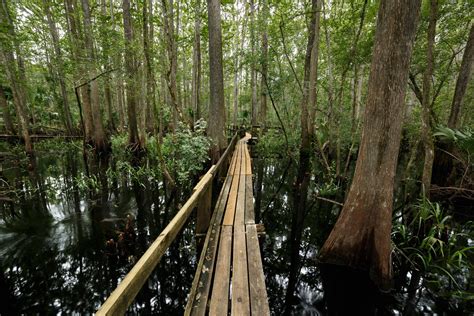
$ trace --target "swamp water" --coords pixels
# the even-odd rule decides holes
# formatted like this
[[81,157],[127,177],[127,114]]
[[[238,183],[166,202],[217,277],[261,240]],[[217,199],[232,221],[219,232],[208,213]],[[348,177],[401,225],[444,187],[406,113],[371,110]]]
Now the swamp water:
[[[79,144],[79,149],[67,150],[61,154],[44,152],[37,154],[35,171],[29,171],[13,155],[1,158],[0,180],[2,193],[0,203],[0,283],[2,304],[9,305],[19,313],[30,314],[91,314],[96,310],[171,219],[179,206],[190,194],[185,193],[175,201],[169,200],[160,181],[149,178],[137,185],[126,173],[111,180],[106,170],[114,170],[117,161],[90,167],[88,171],[94,180],[85,191],[80,180],[87,173]],[[318,200],[309,203],[301,243],[297,245],[291,243],[292,199],[292,184],[297,167],[285,159],[267,158],[255,158],[253,166],[256,219],[265,225],[265,234],[261,239],[263,261],[270,306],[272,314],[315,315],[325,314],[321,276],[317,264],[317,254],[337,216],[339,206]],[[129,310],[130,314],[182,315],[194,274],[197,261],[194,234],[194,225],[192,218],[159,264]],[[397,315],[402,311],[406,293],[390,293],[377,299],[377,305],[382,314]],[[418,302],[419,309],[429,314],[444,311],[437,300],[429,295],[422,295]],[[317,189],[339,198],[334,186],[323,186]],[[290,258],[291,247],[299,247],[299,258]],[[295,288],[295,296],[287,294],[289,283]],[[131,230],[134,236],[126,239]]]

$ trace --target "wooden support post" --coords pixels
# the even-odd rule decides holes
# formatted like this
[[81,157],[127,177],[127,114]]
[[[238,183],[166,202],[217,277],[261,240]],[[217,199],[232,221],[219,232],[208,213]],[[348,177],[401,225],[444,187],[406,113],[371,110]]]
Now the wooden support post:
[[212,213],[211,209],[212,199],[212,188],[213,186],[211,181],[208,187],[200,199],[197,206],[196,227],[195,234],[196,232],[196,238],[197,248],[199,251],[202,247],[209,226]]

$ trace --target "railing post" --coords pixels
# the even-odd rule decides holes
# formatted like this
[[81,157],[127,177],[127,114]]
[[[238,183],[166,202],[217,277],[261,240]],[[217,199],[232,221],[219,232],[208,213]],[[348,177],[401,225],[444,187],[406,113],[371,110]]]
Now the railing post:
[[212,200],[212,180],[205,191],[201,197],[197,205],[196,228],[195,232],[198,251],[202,247],[207,231],[209,227],[210,221],[212,214],[211,208]]

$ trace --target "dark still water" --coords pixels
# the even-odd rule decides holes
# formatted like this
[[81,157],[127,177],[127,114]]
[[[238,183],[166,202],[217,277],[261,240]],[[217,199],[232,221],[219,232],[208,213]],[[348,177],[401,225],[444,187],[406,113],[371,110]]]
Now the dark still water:
[[[180,205],[189,195],[189,189],[183,189],[179,197],[172,197],[159,178],[146,172],[138,175],[126,171],[121,161],[89,162],[86,169],[80,143],[56,152],[37,152],[36,167],[19,155],[4,154],[0,159],[0,273],[1,306],[8,306],[17,313],[32,314],[92,314],[99,307],[175,214]],[[293,183],[297,166],[286,159],[269,158],[259,155],[253,162],[256,219],[264,224],[266,233],[261,239],[264,269],[272,315],[325,315],[323,286],[317,260],[318,250],[329,233],[340,209],[338,205],[310,197],[300,240],[296,242],[292,231],[293,209]],[[190,222],[172,245],[129,310],[130,314],[182,315],[196,267],[194,224]],[[429,314],[469,314],[470,305],[463,300],[439,298],[420,282],[414,302],[419,310]],[[400,315],[405,309],[410,272],[406,271],[397,291],[376,298],[379,314]],[[311,192],[342,202],[341,189],[331,182],[320,180],[317,174],[311,181]],[[300,256],[291,256],[292,251]]]
[[[11,155],[1,157],[0,180],[0,249],[1,267],[0,274],[1,304],[19,313],[32,314],[90,314],[96,310],[171,219],[179,205],[179,201],[167,198],[161,180],[143,177],[137,184],[129,174],[120,172],[120,176],[112,175],[119,162],[98,163],[89,165],[90,183],[84,183],[85,166],[80,147],[52,153],[38,151],[35,170],[27,171],[28,162]],[[181,314],[187,294],[193,278],[196,259],[192,224],[189,224],[173,244],[139,295],[130,311],[146,314],[158,312],[168,315]]]

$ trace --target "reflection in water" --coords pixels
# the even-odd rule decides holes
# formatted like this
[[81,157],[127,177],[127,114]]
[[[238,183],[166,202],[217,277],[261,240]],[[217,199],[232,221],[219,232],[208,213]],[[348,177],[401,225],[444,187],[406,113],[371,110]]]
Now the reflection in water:
[[[161,179],[145,177],[138,181],[125,174],[115,177],[109,175],[117,172],[117,160],[89,160],[88,171],[93,182],[86,191],[81,180],[85,175],[84,159],[78,151],[68,150],[61,154],[39,153],[35,168],[26,169],[23,162],[12,158],[2,161],[0,172],[0,295],[1,299],[0,314],[5,310],[19,313],[34,314],[76,313],[85,314],[94,313],[174,215],[179,204],[190,192],[184,192],[178,197],[167,194]],[[317,260],[318,251],[329,233],[339,211],[339,206],[310,197],[302,220],[301,239],[296,244],[291,236],[294,201],[293,182],[297,166],[284,159],[264,158],[254,160],[255,217],[265,224],[266,234],[262,241],[263,263],[272,314],[314,315],[327,314],[322,279]],[[183,310],[196,267],[196,254],[193,223],[189,223],[169,249],[129,310],[131,314],[146,314],[181,315]],[[415,284],[415,276],[408,270],[399,274],[395,281],[397,292],[378,296],[375,303],[379,311],[388,314],[402,313],[408,300],[409,283]],[[453,310],[452,306],[438,298],[426,288],[422,287],[414,292],[418,308],[439,312]],[[309,189],[311,193],[324,186],[322,178],[313,177]],[[327,190],[325,197],[339,201],[343,199],[338,190]]]
[[[114,161],[88,159],[90,176],[95,180],[95,186],[87,192],[80,190],[78,180],[84,177],[84,161],[78,151],[66,151],[62,155],[45,153],[37,155],[36,167],[28,171],[19,160],[4,160],[0,173],[2,193],[0,203],[0,252],[1,262],[0,285],[3,311],[32,314],[79,313],[93,313],[108,296],[173,216],[175,209],[170,208],[160,179],[143,179],[138,185],[125,176],[117,181],[110,181],[106,171],[114,168]],[[194,231],[191,223],[179,236],[139,295],[130,311],[144,313],[158,312],[170,315],[182,313],[187,293],[192,281],[195,265]],[[112,239],[120,251],[111,254],[106,243]],[[120,244],[120,238],[125,238],[124,246]],[[136,235],[135,239],[129,239],[131,233]]]
[[[324,296],[328,288],[323,288],[323,278],[317,258],[319,247],[322,246],[336,220],[340,207],[336,205],[310,197],[308,202],[301,229],[301,239],[299,245],[293,243],[291,234],[294,205],[293,184],[298,166],[291,165],[287,171],[288,160],[273,158],[254,158],[254,165],[257,170],[254,182],[255,197],[260,197],[261,222],[265,225],[266,235],[261,245],[266,283],[272,314],[280,315],[285,311],[293,315],[334,315],[334,310],[328,311],[326,307],[328,298]],[[375,293],[373,298],[368,299],[373,303],[378,315],[405,315],[406,307],[410,308],[411,297],[409,293],[410,280],[414,281],[415,275],[409,270],[395,272],[397,285],[391,293]],[[455,315],[465,314],[469,307],[469,303],[454,305],[441,296],[431,292],[420,279],[416,282],[415,303],[418,310],[430,313],[445,313]],[[361,285],[350,289],[346,301],[337,296],[334,302],[350,311],[354,312],[362,297],[367,300],[367,288],[362,288],[362,283],[355,283]],[[325,185],[323,179],[316,176],[311,181],[309,192],[314,192]],[[344,285],[348,277],[355,278],[361,277],[342,271],[335,271]],[[338,201],[342,201],[341,190],[327,193],[324,197]],[[290,255],[292,247],[298,249],[298,259]],[[291,301],[284,298],[293,295]],[[290,289],[293,283],[295,290]],[[459,284],[465,284],[464,280]]]

